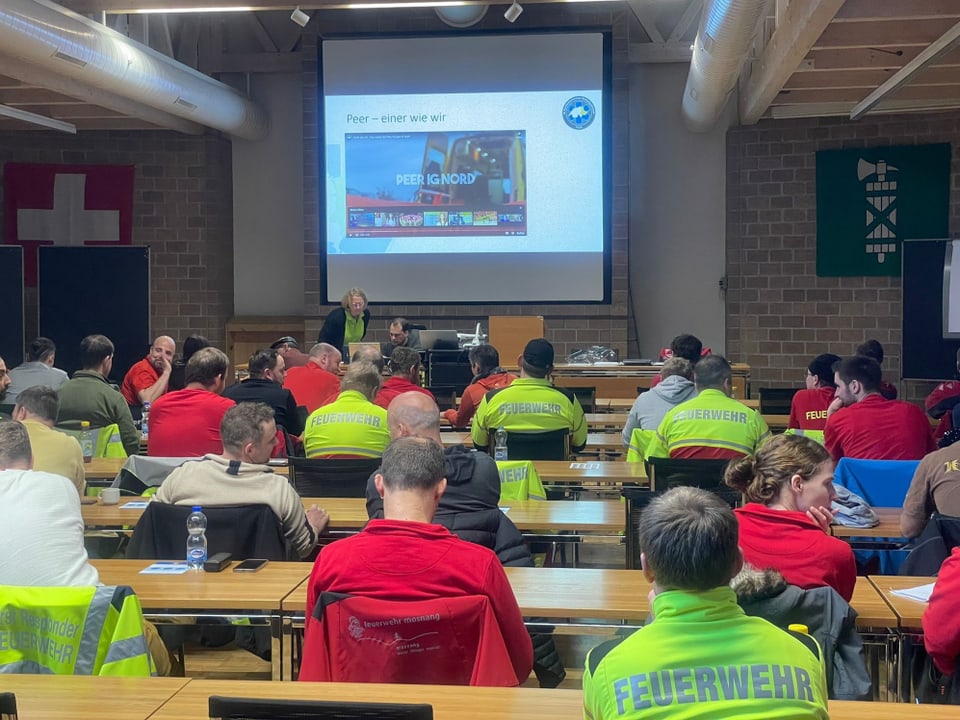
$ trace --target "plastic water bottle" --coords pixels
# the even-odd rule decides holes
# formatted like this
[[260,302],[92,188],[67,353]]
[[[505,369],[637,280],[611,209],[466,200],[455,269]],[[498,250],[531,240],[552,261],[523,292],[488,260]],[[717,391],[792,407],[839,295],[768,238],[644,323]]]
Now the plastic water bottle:
[[205,534],[207,523],[206,517],[201,510],[201,506],[193,506],[186,523],[188,532],[186,547],[186,558],[191,570],[201,570],[207,558],[207,540]]
[[495,438],[494,459],[497,461],[504,461],[508,460],[507,438],[507,432],[501,424],[498,428],[495,434]]
[[83,462],[88,464],[92,460],[94,453],[94,447],[90,429],[90,421],[81,421],[80,444],[82,452]]
[[141,437],[145,443],[148,439],[148,420],[150,408],[150,402],[144,402],[143,404],[141,422]]

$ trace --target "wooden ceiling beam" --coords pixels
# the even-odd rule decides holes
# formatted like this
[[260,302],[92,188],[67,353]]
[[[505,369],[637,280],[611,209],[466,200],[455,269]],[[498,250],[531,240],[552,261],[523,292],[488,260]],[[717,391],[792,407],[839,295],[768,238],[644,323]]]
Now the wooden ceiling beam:
[[740,122],[747,125],[756,123],[828,25],[844,0],[809,0],[805,2],[792,2],[785,8],[777,28],[758,61],[753,65],[752,74],[740,92]]
[[[824,102],[847,102],[855,104],[859,103],[867,96],[868,91],[856,88],[830,88],[828,89],[804,89],[783,91],[772,101],[771,105],[787,105]],[[960,85],[933,85],[929,86],[906,86],[899,89],[894,97],[898,100],[922,100],[927,101],[950,100],[960,100]]]
[[851,111],[851,119],[857,119],[867,113],[882,100],[910,82],[919,73],[929,65],[955,48],[960,40],[960,23],[957,23],[922,52],[866,97]]
[[904,22],[894,20],[886,21],[859,21],[829,24],[814,45],[815,48],[898,47],[913,45],[927,46],[943,35],[955,22],[952,18],[921,19]]
[[837,13],[834,22],[842,22],[852,20],[863,20],[886,19],[909,20],[933,18],[960,18],[960,4],[953,0],[914,0],[895,2],[884,2],[880,0],[846,0],[845,4]]
[[[890,69],[864,69],[860,70],[844,70],[830,71],[816,70],[793,73],[783,89],[803,89],[851,87],[874,89],[881,85],[894,75],[895,71]],[[911,82],[912,86],[933,85],[945,85],[960,84],[960,66],[928,67],[918,74]]]

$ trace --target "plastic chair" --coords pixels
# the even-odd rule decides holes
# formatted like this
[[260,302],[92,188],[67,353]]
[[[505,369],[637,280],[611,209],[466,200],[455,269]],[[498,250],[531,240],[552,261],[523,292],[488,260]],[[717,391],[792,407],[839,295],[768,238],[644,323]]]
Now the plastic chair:
[[[508,456],[511,460],[567,460],[570,456],[569,432],[566,428],[557,430],[543,431],[508,430],[507,440]],[[490,455],[494,456],[495,438],[495,430],[489,434],[488,449]]]
[[789,415],[791,408],[793,397],[799,389],[791,388],[759,388],[759,410],[761,414],[782,415]]
[[307,625],[299,680],[345,682],[375,682],[513,687],[519,684],[495,614],[486,596],[443,597],[413,602],[401,602],[323,592],[319,597]]
[[347,497],[362,498],[366,496],[366,487],[369,476],[380,467],[381,462],[380,458],[331,459],[319,458],[305,458],[289,457],[289,481],[301,497]]
[[[834,474],[834,482],[863,497],[871,507],[902,507],[903,503],[919,461],[857,459],[844,457],[838,462]],[[880,574],[896,574],[908,555],[907,550],[876,550],[863,547],[854,551],[860,566],[878,559]],[[889,538],[858,539],[858,545],[889,544],[897,540]]]

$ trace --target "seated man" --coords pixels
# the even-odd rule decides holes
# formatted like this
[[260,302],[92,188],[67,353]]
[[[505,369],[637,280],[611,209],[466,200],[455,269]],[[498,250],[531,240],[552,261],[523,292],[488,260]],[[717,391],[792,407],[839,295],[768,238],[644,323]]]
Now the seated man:
[[677,487],[652,500],[639,519],[639,539],[644,577],[653,584],[651,606],[653,621],[626,638],[606,642],[589,651],[583,678],[584,717],[599,720],[610,718],[716,718],[720,717],[793,718],[828,718],[824,660],[815,641],[806,635],[784,632],[761,618],[746,616],[728,584],[744,563],[739,547],[737,522],[731,509],[713,493],[692,487]]
[[341,391],[335,401],[317,409],[308,417],[303,439],[306,457],[361,458],[380,458],[389,441],[386,410],[376,405],[372,401],[380,387],[381,376],[370,362],[360,361],[351,363],[341,383]]
[[300,436],[303,431],[303,422],[294,397],[290,390],[283,387],[286,372],[284,356],[275,350],[260,350],[253,354],[248,363],[249,378],[241,382],[229,386],[224,390],[223,395],[236,403],[247,402],[262,402],[273,409],[276,425],[285,429],[289,436]]
[[420,385],[420,377],[422,364],[419,352],[405,347],[398,347],[393,350],[390,362],[391,376],[383,383],[373,402],[386,410],[393,399],[403,393],[413,391],[422,393],[434,400],[432,393]]
[[276,341],[270,345],[270,350],[276,350],[284,359],[286,368],[301,367],[305,366],[309,359],[309,355],[300,350],[296,339],[290,336],[286,336]]
[[81,370],[74,373],[72,379],[63,384],[58,391],[60,403],[58,424],[79,429],[81,421],[89,421],[92,428],[104,427],[114,424],[118,426],[124,449],[129,456],[138,454],[140,446],[140,433],[134,424],[130,409],[123,397],[108,381],[112,366],[114,347],[112,342],[104,335],[90,335],[81,340],[80,353]]
[[[381,470],[375,477],[376,491],[383,499],[384,519],[371,519],[360,533],[328,545],[318,556],[308,582],[306,613],[308,635],[314,627],[313,609],[321,592],[343,593],[390,601],[416,601],[436,598],[480,595],[488,598],[508,652],[518,685],[526,681],[532,666],[532,646],[516,600],[499,560],[491,550],[459,539],[444,527],[431,523],[446,486],[443,449],[435,441],[410,437],[396,439],[384,453]],[[305,666],[311,662],[306,655],[303,660]]]
[[922,617],[925,647],[939,672],[952,676],[957,670],[958,658],[960,658],[960,624],[957,619],[960,608],[960,546],[953,549],[950,556],[943,562],[927,607]]
[[517,378],[499,366],[499,353],[493,345],[483,344],[472,347],[469,352],[468,359],[474,376],[470,385],[466,387],[460,399],[459,408],[452,408],[441,414],[454,428],[463,428],[469,426],[478,406],[485,395],[490,391],[505,387],[513,382]]
[[167,391],[171,375],[176,347],[174,340],[167,336],[159,336],[154,341],[146,357],[133,365],[125,375],[121,388],[124,398],[131,407],[142,407],[143,403],[153,402]]
[[732,397],[732,370],[726,359],[719,355],[711,355],[701,359],[694,367],[694,378],[698,396],[675,407],[667,412],[657,431],[657,445],[651,451],[650,455],[677,458],[729,459],[751,454],[770,437],[769,429],[760,414]]
[[[0,539],[5,551],[0,556],[0,585],[62,587],[84,587],[100,585],[98,572],[89,562],[84,543],[84,526],[79,497],[68,480],[62,476],[31,469],[33,464],[32,450],[27,430],[20,422],[0,420]],[[170,675],[171,658],[153,626],[145,622],[143,631],[159,675]]]
[[634,428],[656,431],[667,411],[679,404],[696,396],[696,390],[693,380],[693,366],[686,358],[675,356],[665,361],[659,374],[660,381],[649,390],[638,395],[628,415],[627,421],[622,432],[622,440],[625,447],[629,446]]
[[553,386],[548,378],[553,369],[554,349],[551,343],[542,337],[528,342],[518,360],[521,376],[508,386],[488,392],[481,401],[474,417],[471,433],[474,444],[479,449],[486,450],[491,437],[501,425],[508,431],[534,431],[569,430],[572,451],[582,450],[587,441],[587,426],[583,410],[575,396]]
[[908,402],[884,399],[880,394],[881,370],[877,361],[865,356],[854,356],[841,361],[835,368],[836,398],[828,410],[828,417],[824,430],[824,444],[836,462],[843,457],[879,460],[918,460],[936,448],[928,420],[920,408]]
[[[444,474],[447,484],[432,522],[445,526],[462,539],[492,549],[504,566],[534,567],[533,558],[522,536],[510,519],[499,508],[501,485],[498,467],[490,455],[457,445],[444,448]],[[440,417],[436,403],[423,393],[407,392],[396,397],[387,409],[391,441],[403,437],[416,437],[431,440],[441,446]],[[548,634],[532,635],[534,646],[534,670],[542,687],[554,687],[564,679],[565,672],[559,660],[552,636]],[[367,512],[370,518],[383,518],[383,500],[376,488],[376,472],[369,477],[366,493]]]
[[946,432],[954,427],[952,420],[952,412],[960,403],[960,348],[956,355],[955,374],[954,379],[939,383],[925,400],[924,405],[926,411],[931,417],[940,421],[934,432],[935,439],[939,440]]
[[325,511],[314,505],[305,512],[300,498],[285,477],[275,474],[267,464],[276,443],[276,426],[271,408],[262,403],[245,402],[227,409],[220,424],[223,454],[206,454],[202,460],[186,462],[174,471],[164,480],[155,496],[157,502],[179,505],[221,506],[262,504],[270,506],[281,522],[285,537],[301,558],[307,557],[313,550],[329,519]]
[[298,405],[306,408],[309,414],[324,404],[333,401],[340,391],[339,365],[341,358],[341,352],[333,346],[325,343],[318,343],[311,348],[307,365],[289,369],[283,381],[283,387],[292,393]]
[[71,436],[53,429],[59,412],[59,399],[56,391],[48,387],[37,385],[26,389],[20,393],[12,418],[22,423],[28,432],[33,453],[33,469],[65,477],[72,482],[80,496],[84,496],[86,483],[82,450],[77,440]]
[[376,367],[379,373],[383,373],[385,366],[385,358],[378,348],[369,344],[362,344],[355,351],[350,358],[350,362],[356,362],[361,360],[370,362]]
[[[856,347],[856,355],[868,357],[876,360],[877,364],[882,366],[884,355],[883,345],[875,339],[870,339]],[[898,392],[896,387],[891,383],[881,380],[879,391],[882,397],[888,400],[893,400],[897,399]]]
[[900,526],[903,536],[911,539],[920,536],[933,512],[954,517],[960,517],[960,443],[953,444],[924,456],[917,467],[903,503],[900,519]]
[[411,323],[405,318],[401,317],[397,317],[390,322],[389,329],[389,343],[382,343],[382,352],[384,356],[390,357],[394,348],[401,347],[409,348],[420,351],[422,348],[419,335],[419,330],[412,328]]
[[185,375],[186,387],[182,390],[174,391],[162,396],[151,405],[148,440],[148,454],[154,456],[182,457],[199,456],[222,451],[220,425],[226,411],[235,405],[235,401],[222,397],[229,360],[223,352],[213,347],[200,349],[187,363]]
[[828,409],[834,399],[836,387],[834,380],[833,366],[842,359],[832,353],[824,353],[815,357],[808,366],[805,382],[806,388],[795,393],[792,399],[788,427],[795,434],[808,436],[822,444]]
[[68,374],[54,366],[56,350],[56,346],[50,339],[43,337],[37,337],[30,344],[27,351],[27,361],[9,371],[9,386],[3,399],[4,403],[14,404],[20,392],[30,387],[41,385],[49,387],[56,390],[68,380]]
[[0,400],[5,400],[6,392],[10,384],[10,379],[7,367],[2,357],[0,357]]

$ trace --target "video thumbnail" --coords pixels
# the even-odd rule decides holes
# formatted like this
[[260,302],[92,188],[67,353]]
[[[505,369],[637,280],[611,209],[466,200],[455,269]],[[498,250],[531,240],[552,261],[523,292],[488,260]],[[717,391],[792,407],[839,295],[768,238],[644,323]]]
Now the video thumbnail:
[[346,134],[345,141],[346,211],[349,237],[395,236],[526,235],[526,179],[525,130],[495,131]]

